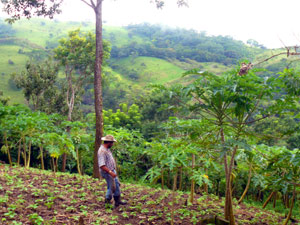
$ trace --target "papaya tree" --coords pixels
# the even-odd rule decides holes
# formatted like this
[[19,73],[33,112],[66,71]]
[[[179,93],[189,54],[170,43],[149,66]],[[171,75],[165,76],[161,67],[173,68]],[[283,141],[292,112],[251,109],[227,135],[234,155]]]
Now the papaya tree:
[[[172,175],[173,179],[172,186],[172,197],[171,220],[171,224],[174,224],[174,218],[175,192],[177,189],[178,177],[179,169],[182,168],[187,169],[189,159],[188,155],[192,154],[196,154],[195,149],[190,148],[190,145],[187,140],[183,140],[177,139],[171,137],[167,137],[165,140],[161,140],[157,141],[151,143],[151,148],[147,149],[145,153],[149,155],[155,162],[155,165],[147,173],[144,177],[144,179],[151,178],[156,180],[161,177],[163,183],[164,171],[168,172],[169,176]],[[152,175],[155,171],[159,175],[155,177]]]
[[[208,193],[208,183],[210,186],[211,183],[208,178],[208,168],[211,168],[215,166],[215,163],[211,160],[218,158],[213,155],[211,147],[212,143],[215,143],[215,128],[211,126],[206,120],[197,119],[193,119],[181,120],[175,117],[170,117],[168,122],[162,126],[166,131],[169,135],[180,139],[184,142],[190,143],[189,145],[189,149],[193,149],[194,154],[191,154],[190,174],[189,178],[191,179],[191,191],[190,202],[193,203],[195,188],[195,182],[200,186],[204,185],[206,193]],[[181,175],[180,183],[181,184],[182,177]]]
[[66,134],[60,134],[52,132],[48,132],[50,133],[45,133],[44,138],[45,148],[49,154],[52,160],[52,164],[53,172],[57,172],[58,166],[58,158],[65,153],[71,153],[74,158],[76,159],[76,154],[74,150],[74,146],[72,141],[68,135]]
[[[240,68],[240,64],[234,69],[219,76],[206,72],[202,72],[196,69],[186,72],[185,76],[190,74],[197,75],[199,78],[193,81],[176,92],[170,92],[170,94],[179,96],[188,96],[191,100],[182,103],[185,107],[189,107],[190,112],[209,122],[215,127],[217,140],[215,147],[223,158],[223,162],[226,181],[225,204],[224,212],[225,218],[229,221],[231,225],[235,224],[235,219],[233,214],[232,193],[232,178],[236,156],[238,149],[249,145],[247,138],[249,131],[249,126],[258,121],[280,112],[284,109],[295,106],[295,99],[291,94],[283,95],[279,99],[277,95],[282,90],[278,89],[279,84],[285,89],[293,90],[289,86],[289,79],[284,83],[282,77],[274,78],[263,78],[257,75],[258,69],[253,69],[243,76],[239,74]],[[169,87],[163,89],[169,91]]]
[[68,127],[69,131],[70,139],[71,139],[75,149],[76,156],[77,170],[80,175],[83,175],[82,156],[82,155],[85,151],[89,151],[89,144],[91,141],[90,136],[91,135],[86,132],[87,124],[79,121],[75,121],[73,122],[69,121],[65,121],[60,124],[64,127]]
[[30,113],[29,109],[21,105],[9,106],[1,105],[0,103],[0,121],[1,127],[0,131],[2,135],[4,146],[2,150],[3,151],[8,155],[8,158],[10,158],[9,162],[12,163],[12,157],[10,156],[10,149],[16,145],[17,144],[19,144],[18,152],[18,156],[17,163],[19,166],[21,154],[21,141],[18,127],[17,122],[16,122],[19,116],[25,114],[25,115]]

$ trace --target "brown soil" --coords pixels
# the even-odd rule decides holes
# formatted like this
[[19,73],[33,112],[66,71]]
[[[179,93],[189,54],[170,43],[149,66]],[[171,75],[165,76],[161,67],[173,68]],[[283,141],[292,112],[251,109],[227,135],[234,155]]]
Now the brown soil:
[[[0,165],[0,224],[116,224],[121,225],[130,224],[134,225],[139,224],[171,224],[172,192],[168,190],[153,189],[148,187],[131,184],[121,184],[122,197],[129,204],[113,209],[106,208],[104,204],[104,197],[106,189],[105,181],[100,181],[87,176],[81,176],[64,173],[55,173],[36,169],[12,168],[6,166]],[[187,204],[188,194],[177,192],[175,196],[174,215],[174,224],[198,224],[201,219],[208,215],[218,215],[222,217],[223,213],[223,206],[222,201],[212,195],[208,196],[196,195],[195,201],[193,205]],[[281,224],[284,218],[275,213],[242,204],[240,206],[234,205],[236,220],[237,224],[255,224],[260,225],[277,224]]]

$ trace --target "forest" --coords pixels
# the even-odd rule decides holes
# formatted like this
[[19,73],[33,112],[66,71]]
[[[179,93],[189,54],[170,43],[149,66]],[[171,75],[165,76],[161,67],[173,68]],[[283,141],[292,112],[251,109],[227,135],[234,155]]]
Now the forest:
[[[99,35],[90,24],[64,23],[32,19],[26,22],[20,21],[12,25],[0,20],[0,57],[6,55],[0,66],[0,72],[2,77],[0,95],[0,224],[232,224],[299,224],[300,139],[299,122],[300,73],[293,57],[299,55],[298,50],[282,49],[270,50],[252,39],[246,44],[227,36],[211,36],[191,30],[166,28],[161,26],[146,24],[131,25],[121,28],[103,27],[103,40],[101,39],[101,60],[99,60],[97,39]],[[99,176],[95,155],[100,145],[99,140],[107,134],[113,135],[117,141],[111,150],[117,164],[117,171],[123,195],[129,204],[116,208],[108,207],[104,204],[105,180]],[[101,68],[101,82],[96,85],[95,68]],[[34,31],[35,23],[48,32]],[[19,37],[28,31],[32,39]],[[29,29],[20,31],[20,23],[23,28],[28,24]],[[62,33],[70,24],[73,28]]]

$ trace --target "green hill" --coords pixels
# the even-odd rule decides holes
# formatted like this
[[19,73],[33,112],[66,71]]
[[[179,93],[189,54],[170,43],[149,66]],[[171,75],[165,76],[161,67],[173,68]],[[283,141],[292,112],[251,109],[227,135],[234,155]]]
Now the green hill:
[[[111,73],[113,76],[112,82],[122,82],[124,84],[141,88],[150,83],[158,83],[177,82],[183,72],[193,68],[198,68],[220,74],[229,69],[241,59],[248,59],[255,62],[270,56],[281,50],[268,50],[261,48],[251,48],[240,41],[233,40],[232,38],[219,36],[214,37],[210,37],[202,33],[199,34],[194,31],[179,29],[162,28],[156,25],[143,24],[139,25],[132,25],[125,27],[116,27],[104,26],[104,39],[109,40],[112,46],[111,57],[109,64]],[[58,40],[66,36],[68,31],[75,29],[79,27],[83,31],[90,31],[94,29],[94,24],[85,22],[60,22],[56,20],[35,19],[18,21],[11,26],[0,20],[0,89],[6,96],[11,96],[11,103],[24,103],[24,99],[21,91],[16,88],[10,78],[11,73],[21,73],[27,61],[31,60],[37,62],[47,56],[51,50],[58,45]],[[261,65],[273,72],[278,72],[291,62],[284,56],[273,59]]]
[[[122,183],[121,187],[123,199],[128,201],[127,205],[121,206],[116,209],[105,208],[104,202],[104,198],[106,187],[105,181],[91,178],[91,177],[65,173],[56,173],[31,168],[27,169],[19,167],[10,167],[0,164],[0,220],[2,225],[11,224],[102,224],[133,224],[159,224],[163,225],[167,224],[171,224],[172,214],[174,215],[174,224],[200,224],[200,221],[205,220],[207,225],[209,223],[207,218],[211,217],[210,222],[214,222],[216,216],[222,219],[224,211],[224,198],[219,198],[213,195],[209,195],[197,194],[193,204],[186,204],[189,197],[188,193],[178,192],[173,196],[172,191],[152,188],[134,184],[126,183]],[[249,224],[255,225],[282,224],[284,219],[283,215],[243,203],[239,205],[235,204],[235,219],[238,224],[248,225]]]

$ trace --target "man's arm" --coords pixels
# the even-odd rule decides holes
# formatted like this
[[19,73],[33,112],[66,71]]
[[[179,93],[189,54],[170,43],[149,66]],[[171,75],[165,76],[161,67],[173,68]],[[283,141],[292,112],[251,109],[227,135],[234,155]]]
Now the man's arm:
[[114,178],[118,176],[112,171],[108,169],[109,168],[105,166],[107,165],[104,165],[100,167],[100,168],[108,173],[108,174]]

